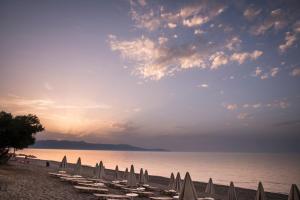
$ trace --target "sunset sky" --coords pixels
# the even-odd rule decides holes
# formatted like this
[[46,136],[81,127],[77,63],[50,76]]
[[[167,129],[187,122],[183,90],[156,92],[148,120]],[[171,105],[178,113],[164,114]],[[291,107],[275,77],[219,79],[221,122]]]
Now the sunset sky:
[[37,138],[42,139],[57,139],[80,140],[103,143],[126,143],[146,147],[158,147],[176,150],[226,150],[258,147],[263,150],[265,144],[270,151],[283,150],[294,151],[300,140],[300,41],[300,0],[234,1],[143,1],[114,0],[110,1],[76,0],[13,1],[0,1],[0,109],[17,115],[31,113],[37,115],[47,130]]

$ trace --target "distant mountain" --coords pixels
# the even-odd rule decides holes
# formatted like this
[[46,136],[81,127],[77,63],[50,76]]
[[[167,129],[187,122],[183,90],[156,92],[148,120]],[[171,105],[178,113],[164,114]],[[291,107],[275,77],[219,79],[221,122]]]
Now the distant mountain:
[[57,140],[39,140],[33,145],[29,147],[32,148],[53,149],[66,149],[87,150],[103,150],[124,151],[167,151],[164,149],[151,149],[139,147],[134,146],[126,144],[99,144],[89,143],[82,141],[77,141]]

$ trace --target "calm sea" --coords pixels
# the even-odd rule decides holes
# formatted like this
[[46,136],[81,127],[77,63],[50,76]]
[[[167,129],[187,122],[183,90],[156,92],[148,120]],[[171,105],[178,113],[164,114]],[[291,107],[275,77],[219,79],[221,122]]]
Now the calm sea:
[[230,181],[234,182],[236,186],[247,188],[256,189],[259,181],[262,181],[266,191],[278,192],[283,193],[288,193],[292,183],[296,183],[300,187],[300,154],[269,154],[247,153],[224,153],[180,152],[146,152],[112,151],[82,150],[27,149],[19,152],[34,155],[41,159],[60,161],[65,154],[67,156],[68,162],[75,163],[80,156],[83,164],[93,166],[98,162],[102,160],[107,168],[114,169],[117,164],[121,171],[133,164],[137,173],[140,168],[148,169],[149,174],[158,175],[169,177],[171,172],[175,172],[180,171],[182,178],[185,172],[189,171],[193,180],[205,182],[211,177],[215,183],[228,185]]

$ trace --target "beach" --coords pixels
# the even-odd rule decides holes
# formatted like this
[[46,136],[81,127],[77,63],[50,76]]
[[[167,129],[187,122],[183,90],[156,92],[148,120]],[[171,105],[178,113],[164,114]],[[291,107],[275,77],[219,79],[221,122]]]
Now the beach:
[[[79,192],[75,190],[71,184],[65,182],[61,182],[59,179],[51,177],[47,172],[57,172],[59,163],[55,161],[49,161],[51,167],[46,167],[46,161],[37,159],[28,159],[29,163],[24,163],[22,158],[18,158],[17,160],[8,162],[8,164],[0,166],[0,184],[1,188],[0,193],[0,199],[3,200],[32,199],[54,199],[58,200],[63,199],[96,199],[93,195]],[[166,189],[169,182],[169,178],[158,176],[150,175],[149,182],[150,185],[157,187],[161,189]],[[240,188],[236,188],[236,190],[239,200],[253,200],[255,196],[256,191],[254,190]],[[227,196],[228,187],[221,185],[215,185],[216,189],[216,195],[215,199],[226,200]],[[287,195],[275,193],[267,193],[266,194],[267,199],[274,200],[287,200]],[[206,183],[194,182],[199,197],[208,196],[203,193],[205,189]],[[93,168],[88,166],[83,166],[83,176],[91,176]],[[107,178],[112,180],[113,174],[113,170],[107,169]],[[110,193],[121,194],[121,192],[114,189],[110,189]],[[70,163],[68,170],[71,172],[74,165]],[[135,198],[139,200],[143,198]],[[139,171],[136,168],[136,173]]]

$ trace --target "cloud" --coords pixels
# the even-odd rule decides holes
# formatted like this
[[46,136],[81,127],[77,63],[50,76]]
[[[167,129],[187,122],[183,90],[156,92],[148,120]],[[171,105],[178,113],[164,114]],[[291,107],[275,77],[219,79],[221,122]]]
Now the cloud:
[[0,103],[4,105],[15,107],[20,107],[25,108],[29,107],[31,108],[43,110],[48,109],[111,109],[112,107],[111,105],[105,104],[95,104],[79,105],[61,104],[50,99],[35,99],[18,96],[15,95],[11,96],[7,97],[9,98],[4,98],[0,99]]
[[225,108],[228,110],[235,110],[239,107],[238,106],[237,104],[229,104],[225,105]]
[[197,35],[201,35],[205,32],[204,31],[200,29],[196,29],[195,31],[194,29],[194,34]]
[[194,45],[185,45],[170,47],[166,47],[162,41],[157,43],[149,38],[143,36],[129,41],[119,41],[114,35],[113,37],[109,36],[109,42],[112,50],[120,52],[123,58],[126,58],[134,62],[135,64],[134,74],[141,76],[143,78],[149,78],[153,80],[159,80],[164,77],[169,75],[173,75],[174,72],[192,68],[206,68],[205,61],[205,53],[200,53]]
[[[161,27],[166,27],[171,29],[176,28],[180,23],[184,26],[189,27],[201,26],[220,14],[225,10],[225,6],[220,3],[211,2],[207,1],[201,1],[194,3],[190,3],[176,10],[171,12],[167,12],[163,6],[157,6],[157,8],[150,9],[145,9],[145,6],[138,4],[133,1],[130,1],[131,9],[131,15],[132,19],[135,23],[135,26],[139,28],[143,28],[150,31],[153,31]],[[152,6],[155,7],[155,5]]]
[[278,122],[280,123],[272,124],[276,127],[282,127],[285,126],[283,127],[289,126],[293,126],[300,125],[300,120],[289,120],[291,121]]
[[239,64],[243,64],[246,60],[250,59],[251,60],[255,60],[263,54],[263,52],[258,50],[256,50],[250,53],[250,52],[233,53],[230,59],[230,60],[238,62]]
[[228,110],[235,110],[238,108],[240,108],[242,110],[256,109],[263,108],[275,109],[277,108],[282,109],[286,109],[290,107],[290,103],[285,99],[281,100],[275,100],[271,102],[267,103],[263,103],[259,102],[251,104],[252,103],[246,103],[239,105],[234,103],[232,104],[223,104],[224,107]]
[[170,29],[173,29],[177,27],[178,26],[174,23],[170,22],[167,24]]
[[255,72],[254,70],[254,75],[252,76],[258,77],[263,80],[267,79],[271,77],[275,77],[277,76],[279,72],[279,68],[278,67],[274,67],[269,70],[269,72],[263,72],[263,71],[260,67],[256,67]]
[[282,53],[286,51],[286,50],[294,45],[297,39],[296,34],[293,34],[289,32],[286,32],[285,41],[283,44],[279,45],[279,47],[278,47],[280,52],[282,52]]
[[208,88],[208,84],[200,84],[202,85],[197,85],[197,87],[206,88]]
[[138,28],[144,28],[150,31],[153,31],[157,29],[157,28],[161,26],[161,21],[159,17],[157,17],[157,15],[152,9],[148,12],[143,12],[143,14],[138,13],[132,6],[131,11],[131,17],[134,22],[135,22],[135,26]]
[[279,72],[279,68],[277,67],[275,67],[270,70],[270,75],[273,77],[275,77],[278,73]]
[[195,16],[189,19],[184,19],[183,21],[183,25],[189,27],[199,26],[209,21],[209,18],[207,17],[197,16]]
[[168,38],[164,37],[159,37],[158,40],[159,44],[161,45],[167,42],[168,42]]
[[294,76],[300,76],[300,68],[294,68],[292,71],[291,75]]
[[133,122],[127,122],[123,123],[117,122],[119,123],[114,123],[110,126],[112,126],[112,128],[116,128],[123,132],[128,132],[129,130],[129,132],[137,130],[140,127],[136,126]]
[[258,8],[256,8],[252,5],[248,7],[243,13],[244,17],[248,20],[253,20],[255,18],[260,14],[262,10]]
[[238,114],[237,118],[243,120],[249,117],[249,114],[247,113],[241,113],[239,114]]
[[235,36],[236,37],[232,37],[228,42],[227,40],[227,44],[225,46],[227,49],[231,51],[236,50],[240,47],[240,45],[242,42],[239,37]]
[[269,15],[265,18],[266,19],[259,22],[259,23],[251,27],[250,32],[254,35],[262,35],[266,33],[269,30],[273,28],[276,30],[279,30],[285,27],[287,24],[286,16],[284,12],[280,9],[276,9],[276,10],[271,11]]
[[210,56],[209,60],[211,61],[211,69],[217,69],[222,65],[226,65],[228,63],[228,59],[226,55],[225,55],[223,51],[219,51],[221,52],[217,52]]

